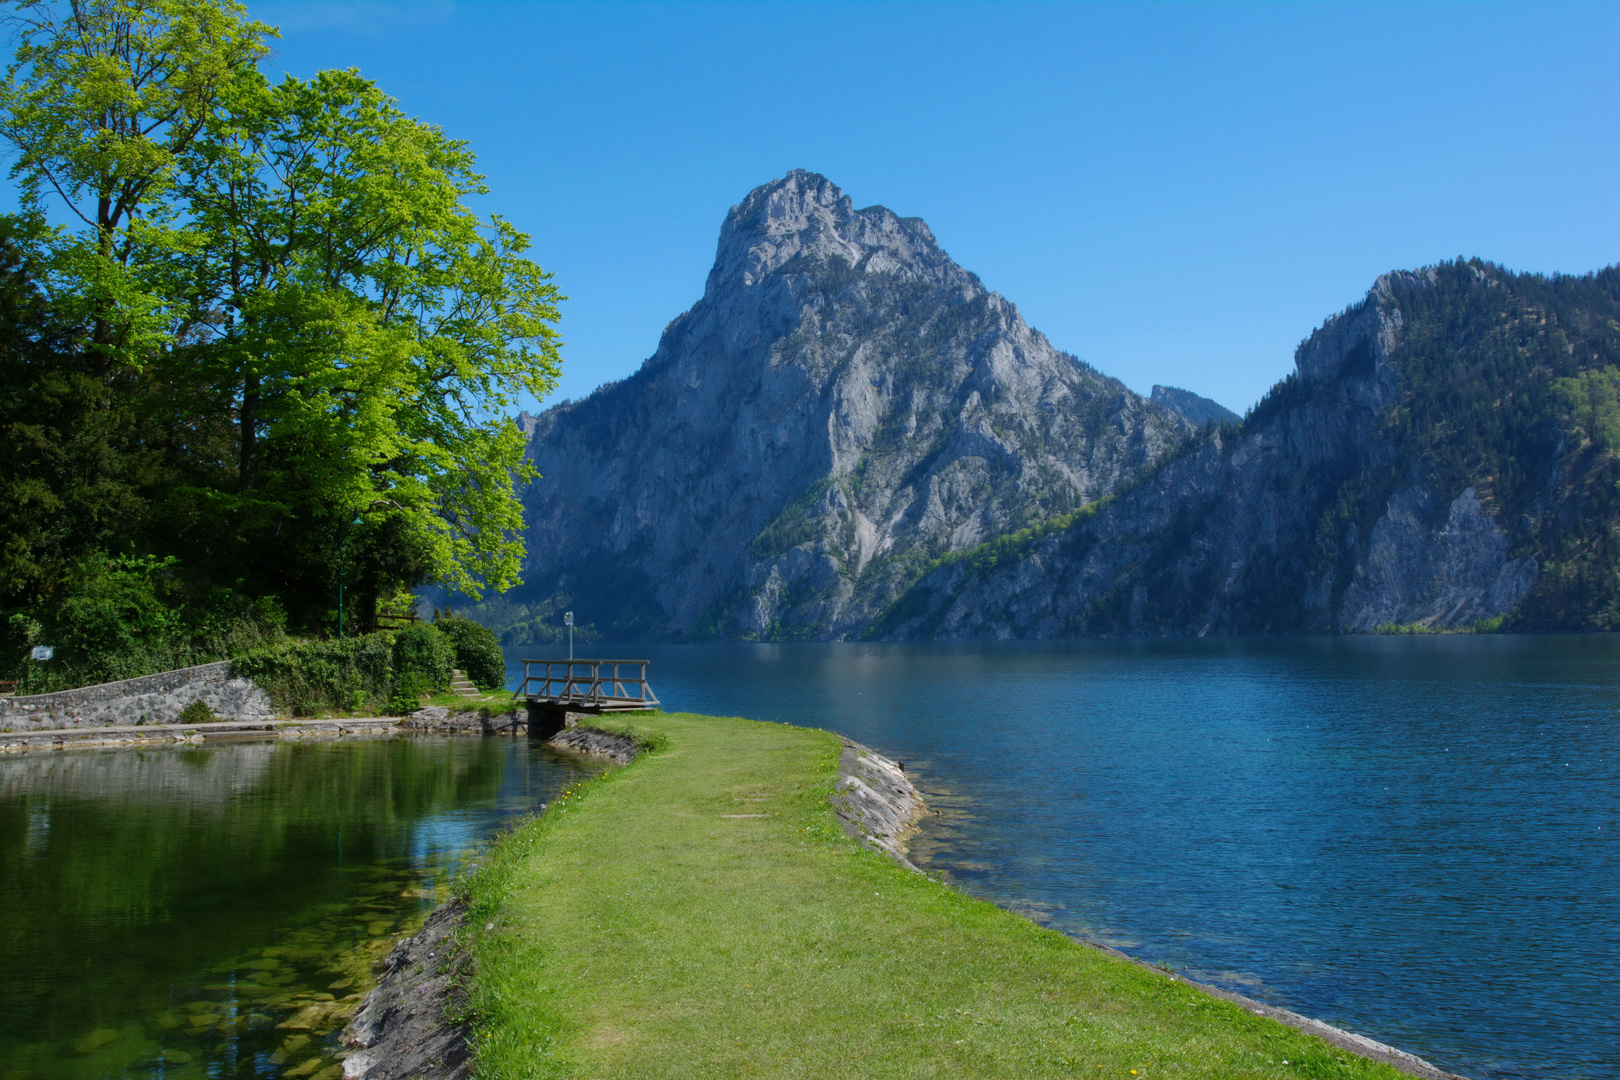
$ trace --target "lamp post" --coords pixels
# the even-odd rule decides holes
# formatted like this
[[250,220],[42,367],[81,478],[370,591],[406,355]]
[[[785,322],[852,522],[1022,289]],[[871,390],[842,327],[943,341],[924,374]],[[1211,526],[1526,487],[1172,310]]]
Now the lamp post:
[[[338,558],[338,640],[344,640],[344,588],[343,583],[344,557],[348,530],[344,528],[340,535]],[[357,514],[351,525],[362,525],[362,518]]]
[[573,642],[573,633],[574,619],[572,611],[567,611],[564,616],[565,625],[568,629],[569,651],[569,660],[572,661],[574,657]]

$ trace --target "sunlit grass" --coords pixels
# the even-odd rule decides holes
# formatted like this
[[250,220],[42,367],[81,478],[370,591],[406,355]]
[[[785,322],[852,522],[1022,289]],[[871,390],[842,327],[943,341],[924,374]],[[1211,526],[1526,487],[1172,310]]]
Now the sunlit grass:
[[569,794],[504,840],[471,886],[473,946],[479,973],[473,995],[479,1075],[486,1078],[593,1077],[1398,1077],[1397,1073],[1076,942],[910,872],[844,838],[827,805],[840,744],[825,732],[739,720],[673,715],[624,721],[662,748]]

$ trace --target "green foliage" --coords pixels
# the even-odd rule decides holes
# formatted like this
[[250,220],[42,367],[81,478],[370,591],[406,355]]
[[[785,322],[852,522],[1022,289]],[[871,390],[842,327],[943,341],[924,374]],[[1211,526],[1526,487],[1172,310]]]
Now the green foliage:
[[808,517],[808,510],[831,488],[833,480],[824,477],[814,482],[782,511],[749,545],[749,554],[756,559],[770,559],[785,554],[794,548],[815,538],[815,522]]
[[383,633],[336,640],[289,642],[253,651],[232,661],[232,677],[249,678],[268,693],[275,706],[295,716],[310,716],[325,712],[379,711],[388,701],[394,688],[394,636]]
[[455,653],[455,666],[464,672],[472,683],[481,690],[492,691],[504,688],[506,682],[504,657],[499,644],[492,630],[472,620],[441,613],[432,624],[450,640]]
[[[39,693],[118,680],[225,659],[282,638],[284,618],[273,598],[249,599],[232,590],[218,587],[201,592],[175,572],[175,561],[90,552],[65,567],[58,585],[45,601],[27,609],[8,612],[0,626],[0,670],[19,677],[21,693]],[[50,661],[38,662],[25,658],[25,651],[32,645],[52,645],[56,653]]]
[[453,677],[456,655],[452,639],[431,624],[414,624],[398,632],[393,641],[393,669],[397,678],[409,675],[418,676],[424,693],[448,689]]
[[182,724],[201,724],[217,722],[221,719],[205,701],[197,699],[185,706],[177,716],[176,722]]
[[46,624],[63,615],[83,559],[159,558],[191,603],[222,586],[243,597],[276,596],[297,629],[330,629],[339,570],[359,624],[381,599],[433,579],[472,595],[515,583],[523,544],[514,484],[532,476],[510,408],[519,393],[546,394],[558,374],[556,286],[525,254],[528,239],[501,218],[479,219],[467,205],[485,190],[466,145],[407,115],[391,98],[351,71],[270,83],[256,67],[274,33],[228,0],[26,0],[16,5],[17,52],[0,87],[0,135],[10,141],[23,215],[0,220],[0,632],[10,665],[12,613]]
[[387,703],[387,713],[394,715],[406,715],[419,709],[424,698],[433,694],[436,689],[429,677],[417,671],[396,672]]
[[1608,452],[1620,449],[1620,368],[1609,365],[1555,381],[1553,387],[1556,397],[1567,413],[1571,434],[1590,439],[1597,451]]

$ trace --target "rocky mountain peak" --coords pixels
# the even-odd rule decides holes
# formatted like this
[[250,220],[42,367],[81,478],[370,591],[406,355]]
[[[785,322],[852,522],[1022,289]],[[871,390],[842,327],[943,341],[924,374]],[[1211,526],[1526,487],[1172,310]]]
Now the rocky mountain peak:
[[1116,490],[1191,431],[1191,425],[1056,350],[1004,300],[951,260],[922,221],[876,206],[858,210],[838,187],[815,173],[796,171],[754,190],[727,214],[702,300],[668,325],[655,353],[637,373],[578,402],[556,406],[532,422],[531,456],[542,476],[526,494],[530,535],[527,595],[510,598],[533,613],[571,604],[577,616],[624,637],[837,637],[863,628],[930,560],[1073,511]]
[[921,218],[903,219],[881,205],[856,210],[850,197],[822,175],[796,169],[784,177],[758,187],[729,212],[721,230],[716,259],[705,290],[706,300],[730,289],[756,287],[785,267],[807,273],[829,265],[927,280],[939,287],[983,291],[978,279],[951,262]]

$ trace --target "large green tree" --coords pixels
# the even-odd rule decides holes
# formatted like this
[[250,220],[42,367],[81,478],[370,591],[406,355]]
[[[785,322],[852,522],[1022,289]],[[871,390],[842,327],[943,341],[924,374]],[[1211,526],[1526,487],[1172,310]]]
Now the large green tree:
[[106,403],[130,414],[122,450],[160,456],[139,493],[150,510],[130,524],[130,545],[181,558],[189,570],[282,595],[296,616],[330,607],[331,576],[341,558],[366,599],[431,580],[473,594],[514,584],[523,551],[514,482],[529,477],[521,434],[508,416],[520,392],[547,394],[558,374],[557,289],[525,253],[528,239],[500,217],[480,218],[468,204],[485,191],[468,147],[418,120],[354,71],[269,83],[256,67],[274,30],[249,20],[240,4],[199,0],[23,0],[17,55],[0,90],[0,132],[13,143],[32,277],[55,321],[78,328],[88,370],[106,390]]

